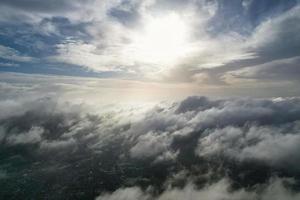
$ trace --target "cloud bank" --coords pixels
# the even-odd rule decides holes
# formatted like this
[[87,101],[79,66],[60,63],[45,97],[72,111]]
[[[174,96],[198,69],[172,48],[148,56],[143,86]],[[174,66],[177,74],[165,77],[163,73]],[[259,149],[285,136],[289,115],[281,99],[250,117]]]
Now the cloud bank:
[[66,99],[59,99],[39,93],[41,95],[29,99],[16,97],[22,94],[19,87],[15,86],[7,97],[1,100],[0,140],[1,144],[0,181],[0,197],[14,199],[24,195],[29,198],[68,199],[74,198],[95,199],[193,199],[197,198],[208,199],[299,199],[299,158],[300,98],[251,99],[247,98],[224,98],[212,99],[201,96],[191,96],[181,101],[160,103],[146,107],[131,106],[127,107],[114,105],[96,107],[87,101],[79,103]]

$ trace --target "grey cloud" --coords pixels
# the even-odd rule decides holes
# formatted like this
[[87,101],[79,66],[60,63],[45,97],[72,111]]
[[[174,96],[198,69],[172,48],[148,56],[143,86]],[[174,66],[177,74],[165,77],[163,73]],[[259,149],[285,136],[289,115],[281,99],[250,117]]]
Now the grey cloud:
[[244,41],[245,47],[244,51],[254,54],[252,58],[241,60],[242,59],[231,60],[218,67],[211,69],[204,69],[196,70],[189,75],[189,79],[193,79],[200,84],[213,85],[224,85],[228,84],[234,86],[238,85],[236,82],[232,82],[226,78],[228,74],[237,72],[236,76],[242,79],[238,84],[247,84],[247,82],[241,78],[256,78],[262,81],[267,81],[275,83],[278,81],[297,81],[299,78],[298,66],[299,62],[298,57],[300,53],[299,50],[299,19],[299,6],[296,6],[278,15],[268,18],[266,18],[258,24],[248,37]]
[[228,180],[224,179],[216,183],[207,186],[201,189],[197,189],[193,184],[189,184],[182,189],[173,188],[165,191],[157,197],[153,197],[148,191],[143,192],[140,188],[132,187],[134,188],[122,188],[110,194],[101,195],[95,199],[97,200],[125,200],[129,199],[136,200],[142,199],[151,200],[183,200],[181,199],[191,200],[196,199],[225,200],[229,199],[238,200],[242,199],[247,200],[259,199],[264,200],[270,200],[272,199],[277,200],[286,199],[291,200],[295,200],[300,197],[300,193],[295,193],[291,191],[285,187],[285,183],[289,183],[294,180],[288,180],[275,178],[275,179],[270,180],[269,184],[265,185],[261,185],[257,191],[248,191],[243,189],[234,191],[230,191],[230,184]]
[[0,58],[12,61],[21,62],[31,62],[35,60],[36,59],[29,56],[23,55],[22,55],[16,50],[12,48],[6,46],[0,45]]
[[68,1],[52,0],[48,1],[30,0],[4,0],[0,2],[2,3],[0,4],[16,8],[23,10],[31,11],[46,12],[54,12],[67,10],[71,10],[75,8],[81,4],[87,3],[89,2],[81,0],[73,1]]
[[265,81],[296,81],[296,82],[300,80],[300,69],[299,67],[300,59],[298,56],[292,58],[276,60],[277,61],[268,62],[264,64],[245,68],[227,73],[225,76],[231,76],[234,78],[242,80],[243,79],[253,79]]
[[300,139],[298,134],[299,126],[299,121],[285,127],[278,127],[278,128],[266,126],[259,127],[253,126],[246,128],[226,127],[223,129],[217,129],[203,137],[199,139],[199,143],[197,151],[199,156],[225,156],[242,161],[247,160],[256,160],[268,163],[279,168],[285,168],[288,170],[300,170],[297,168],[300,158],[296,153],[298,150]]
[[144,158],[156,156],[161,153],[167,151],[168,143],[168,135],[162,133],[160,134],[155,134],[150,132],[142,135],[137,139],[137,143],[130,149],[130,153],[132,157],[136,157],[142,159]]
[[[7,84],[2,86],[16,92],[7,94],[1,105],[0,135],[1,141],[0,154],[1,158],[0,170],[5,171],[5,179],[0,179],[1,194],[13,198],[21,193],[14,189],[20,187],[29,189],[31,184],[39,184],[48,195],[50,199],[78,197],[93,199],[102,193],[106,199],[121,198],[163,198],[185,197],[189,195],[209,195],[221,187],[220,197],[229,198],[230,194],[238,199],[242,193],[251,190],[255,200],[257,183],[263,189],[265,184],[275,175],[282,179],[289,177],[295,179],[295,183],[286,185],[286,189],[280,191],[283,194],[290,189],[287,198],[296,198],[292,191],[297,185],[299,171],[298,166],[300,160],[298,155],[300,108],[299,98],[257,99],[232,98],[228,99],[212,99],[205,97],[190,97],[182,101],[158,104],[150,109],[133,107],[118,109],[111,104],[110,107],[90,105],[92,109],[87,105],[71,103],[69,98],[63,98],[59,101],[54,97],[42,98],[48,95],[47,89],[38,88],[33,98],[22,99],[18,96],[24,96],[19,84]],[[226,186],[222,187],[217,183],[224,178],[228,179]],[[43,194],[37,194],[41,187],[37,187],[32,197],[44,197]],[[72,84],[72,79],[65,83],[66,91]],[[75,187],[79,193],[67,192]],[[22,185],[18,180],[26,181]],[[38,83],[41,77],[36,77]],[[87,187],[82,187],[83,182]]]
[[108,10],[107,13],[110,16],[114,18],[118,21],[122,23],[126,26],[136,26],[140,21],[141,16],[142,18],[140,11],[141,7],[143,4],[143,2],[135,1],[120,1],[120,3]]
[[24,133],[16,134],[9,135],[6,139],[8,143],[14,145],[30,143],[36,143],[41,141],[41,134],[43,133],[43,129],[39,127],[31,127],[31,128],[28,132]]
[[254,45],[255,45],[257,54],[264,60],[267,61],[293,57],[295,56],[299,56],[300,52],[299,49],[300,38],[298,33],[300,29],[299,23],[300,17],[299,13],[300,7],[298,6],[276,18],[268,20],[264,22],[259,26],[257,28],[253,35]]
[[190,97],[181,102],[178,107],[176,111],[178,113],[184,113],[190,111],[201,111],[206,110],[208,109],[219,105],[219,101],[214,101],[210,100],[206,97],[201,96],[203,97],[193,96],[195,97]]
[[1,9],[2,13],[1,14],[2,18],[0,21],[7,23],[18,23],[23,22],[36,25],[36,23],[48,18],[55,18],[59,17],[67,19],[71,21],[72,23],[77,24],[96,21],[101,19],[106,16],[106,12],[112,7],[116,6],[121,2],[117,0],[116,1],[82,0],[77,0],[73,1],[63,0],[62,1],[56,0],[43,1],[33,0],[27,0],[23,1],[19,0],[13,0],[11,1],[5,0],[1,1],[0,5],[2,5]]

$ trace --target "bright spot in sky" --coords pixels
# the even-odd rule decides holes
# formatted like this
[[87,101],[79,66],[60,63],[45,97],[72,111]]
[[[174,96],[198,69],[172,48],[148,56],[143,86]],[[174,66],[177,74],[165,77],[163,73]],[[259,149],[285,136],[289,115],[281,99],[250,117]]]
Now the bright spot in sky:
[[191,50],[190,46],[188,42],[189,32],[189,28],[183,19],[179,15],[172,13],[165,16],[159,17],[152,17],[146,21],[144,28],[136,34],[134,33],[133,42],[130,48],[133,57],[136,60],[143,63],[148,63],[160,65],[169,65],[174,64],[183,57]]

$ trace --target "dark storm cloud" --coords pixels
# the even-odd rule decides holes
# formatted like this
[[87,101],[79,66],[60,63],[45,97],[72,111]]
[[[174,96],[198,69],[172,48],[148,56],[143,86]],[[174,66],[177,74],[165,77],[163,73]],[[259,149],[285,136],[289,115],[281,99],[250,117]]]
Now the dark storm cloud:
[[[58,103],[49,98],[14,103],[4,100],[1,104],[1,113],[6,112],[7,105],[11,109],[16,105],[15,111],[9,115],[2,116],[0,124],[1,158],[0,169],[3,175],[0,181],[2,198],[16,198],[30,190],[32,194],[26,194],[33,198],[42,198],[46,196],[51,199],[81,198],[92,199],[101,194],[97,199],[169,199],[179,195],[179,199],[186,197],[189,190],[195,197],[199,195],[211,199],[213,191],[219,192],[220,198],[256,198],[269,199],[270,189],[276,184],[280,189],[277,195],[297,199],[297,187],[299,183],[299,153],[300,102],[299,98],[273,99],[224,99],[212,100],[205,97],[190,97],[182,101],[171,104],[160,104],[141,114],[138,109],[125,109],[99,114],[88,112],[83,105],[74,105],[68,102]],[[284,184],[286,178],[290,178],[288,184]],[[32,190],[33,185],[40,185]]]

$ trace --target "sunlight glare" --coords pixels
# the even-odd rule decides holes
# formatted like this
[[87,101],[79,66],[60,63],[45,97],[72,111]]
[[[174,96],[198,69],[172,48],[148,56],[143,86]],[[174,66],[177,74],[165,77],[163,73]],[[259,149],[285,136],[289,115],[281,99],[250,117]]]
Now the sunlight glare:
[[133,43],[132,48],[135,59],[141,62],[148,63],[152,63],[160,65],[173,64],[178,60],[187,54],[189,50],[188,39],[188,35],[189,33],[187,25],[180,17],[180,16],[174,13],[172,13],[163,17],[156,17],[158,18],[151,17],[146,24],[143,30],[133,38]]

